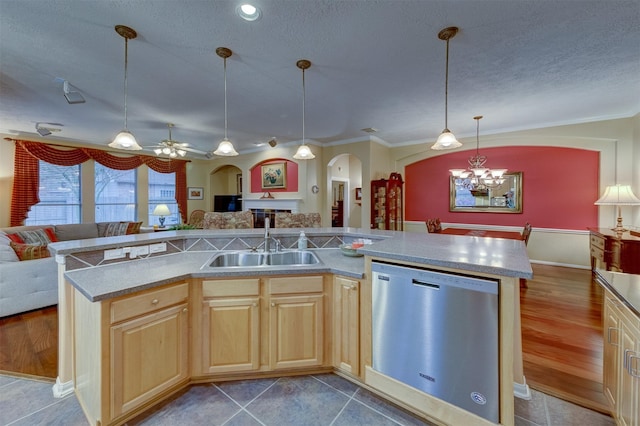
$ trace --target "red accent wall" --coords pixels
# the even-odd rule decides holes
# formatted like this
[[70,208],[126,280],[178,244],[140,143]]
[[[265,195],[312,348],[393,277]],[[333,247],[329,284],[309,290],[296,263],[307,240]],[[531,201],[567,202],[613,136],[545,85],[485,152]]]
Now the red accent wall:
[[286,164],[286,188],[271,189],[267,191],[273,193],[280,192],[298,192],[298,164],[283,158],[278,158],[274,159],[270,159],[262,162],[256,165],[250,170],[251,175],[251,193],[261,193],[268,192],[262,188],[261,166],[267,164],[285,162]]
[[405,166],[405,219],[409,221],[424,221],[428,218],[439,217],[443,222],[513,226],[523,226],[528,221],[533,227],[582,230],[588,227],[598,227],[598,208],[593,204],[599,198],[599,152],[572,148],[523,146],[513,147],[482,148],[480,153],[487,157],[487,166],[496,168],[505,167],[511,172],[523,172],[523,210],[521,214],[449,212],[449,169],[466,167],[469,157],[475,154],[475,150],[455,152],[427,159]]

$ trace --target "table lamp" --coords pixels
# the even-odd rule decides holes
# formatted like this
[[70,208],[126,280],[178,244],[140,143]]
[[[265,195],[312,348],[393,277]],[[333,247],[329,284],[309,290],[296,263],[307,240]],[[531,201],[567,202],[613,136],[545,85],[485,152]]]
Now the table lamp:
[[171,215],[171,211],[170,210],[166,204],[160,204],[155,207],[155,208],[152,214],[152,215],[156,216],[160,216],[159,217],[160,228],[164,228],[165,216],[169,216]]
[[628,230],[623,227],[623,223],[621,213],[621,206],[631,206],[640,205],[640,200],[634,195],[630,185],[621,185],[617,184],[607,187],[604,194],[593,204],[598,205],[612,205],[618,207],[617,225],[611,229],[619,234]]

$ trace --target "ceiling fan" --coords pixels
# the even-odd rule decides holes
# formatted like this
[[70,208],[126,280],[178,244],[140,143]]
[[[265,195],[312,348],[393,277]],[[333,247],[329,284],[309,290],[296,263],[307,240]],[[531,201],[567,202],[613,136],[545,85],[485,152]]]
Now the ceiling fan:
[[158,156],[162,155],[166,155],[170,157],[170,158],[183,157],[185,156],[187,152],[191,152],[203,155],[206,155],[206,152],[190,148],[188,143],[184,143],[173,140],[172,137],[171,130],[175,125],[171,123],[167,123],[169,131],[169,138],[165,139],[158,143],[158,145],[144,147],[152,149]]

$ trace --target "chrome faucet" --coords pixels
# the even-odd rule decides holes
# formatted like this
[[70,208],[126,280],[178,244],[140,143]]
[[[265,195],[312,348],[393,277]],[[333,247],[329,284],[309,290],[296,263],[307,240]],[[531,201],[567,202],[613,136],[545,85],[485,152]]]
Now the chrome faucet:
[[265,253],[268,253],[270,250],[270,219],[269,217],[265,217],[265,223],[264,221],[265,226],[264,239],[264,244],[263,248]]

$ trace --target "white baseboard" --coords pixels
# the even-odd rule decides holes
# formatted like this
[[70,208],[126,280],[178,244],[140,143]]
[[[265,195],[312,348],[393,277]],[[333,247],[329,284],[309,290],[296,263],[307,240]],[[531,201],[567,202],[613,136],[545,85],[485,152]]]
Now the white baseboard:
[[74,386],[73,381],[71,381],[64,383],[61,382],[59,377],[57,377],[56,382],[53,386],[52,391],[53,389],[53,394],[55,398],[62,398],[68,396],[74,392]]
[[514,382],[514,396],[518,398],[526,400],[530,400],[532,398],[529,386],[526,383],[526,378],[523,377],[524,383],[518,383]]

